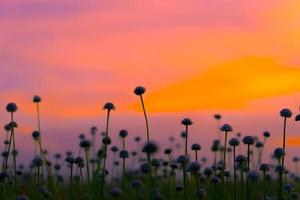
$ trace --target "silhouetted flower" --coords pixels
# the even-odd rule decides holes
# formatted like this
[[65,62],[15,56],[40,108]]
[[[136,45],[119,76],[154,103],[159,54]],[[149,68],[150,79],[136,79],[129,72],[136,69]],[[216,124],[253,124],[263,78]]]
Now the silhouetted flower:
[[192,150],[197,151],[201,149],[201,147],[198,143],[194,143],[191,147]]
[[164,150],[164,153],[168,155],[169,154],[173,151],[169,148],[168,148]]
[[249,145],[253,145],[254,143],[254,138],[251,136],[245,136],[243,139],[243,143]]
[[104,143],[102,144],[109,145],[111,144],[111,139],[109,138],[111,137],[105,136],[102,141]]
[[137,142],[140,142],[141,141],[141,137],[139,136],[137,136],[133,139]]
[[235,160],[235,162],[239,163],[243,163],[246,162],[246,157],[243,155],[238,155]]
[[145,93],[146,91],[145,87],[141,86],[137,86],[134,90],[134,94],[139,95],[141,95]]
[[128,133],[128,131],[124,129],[122,129],[121,131],[120,129],[119,136],[123,138],[127,137]]
[[263,147],[264,144],[262,142],[258,141],[257,141],[255,145],[255,147],[259,148]]
[[39,131],[33,131],[32,136],[34,140],[38,140],[40,136],[40,135]]
[[42,102],[40,101],[42,100],[40,96],[36,95],[33,97],[33,102],[36,103]]
[[116,109],[115,108],[114,104],[110,102],[109,102],[105,103],[105,105],[103,107],[103,109],[112,110]]
[[226,132],[231,132],[232,131],[232,127],[228,124],[226,124],[222,125],[222,127],[220,129],[221,131]]
[[188,166],[188,171],[194,173],[198,172],[199,171],[201,166],[200,165],[199,163],[195,162],[191,162]]
[[285,152],[283,148],[277,148],[274,150],[274,154],[275,158],[279,159],[283,157],[285,154]]
[[269,165],[265,163],[262,163],[260,166],[259,170],[264,172],[268,172],[270,168],[269,169]]
[[136,179],[131,181],[131,186],[136,189],[140,188],[142,186],[142,182],[139,180]]
[[184,118],[181,122],[182,125],[188,126],[193,124],[192,120],[188,118]]
[[32,161],[33,166],[35,167],[39,167],[43,165],[43,161],[40,157],[36,156],[38,157],[35,157]]
[[143,148],[142,151],[143,152],[148,154],[152,154],[157,152],[158,148],[156,144],[152,142],[148,142],[150,143],[146,143]]
[[177,163],[183,164],[188,162],[188,160],[187,156],[183,155],[180,155],[176,160]]
[[213,168],[209,167],[206,167],[204,170],[204,174],[207,176],[211,176],[213,173]]
[[91,144],[91,142],[85,139],[80,142],[80,147],[86,149],[90,148]]
[[149,164],[147,163],[143,163],[140,167],[140,171],[144,174],[145,174],[149,173],[151,168]]
[[219,114],[214,114],[214,118],[217,120],[220,120],[221,119],[221,115]]
[[97,131],[98,128],[96,126],[92,126],[90,130],[90,133],[93,135],[95,135]]
[[160,166],[160,161],[157,159],[153,159],[151,160],[151,164],[153,167],[157,167],[156,168]]
[[300,114],[297,114],[295,118],[295,121],[300,121]]
[[14,103],[8,103],[6,107],[7,112],[12,112],[10,113],[15,112],[18,110],[16,109],[18,109],[16,104]]
[[270,137],[270,132],[268,131],[264,131],[263,134],[264,137],[266,138]]
[[258,172],[256,171],[251,171],[247,173],[247,180],[251,181],[252,182],[258,182],[260,180],[260,176]]
[[229,144],[232,146],[238,146],[239,144],[239,140],[237,138],[233,138],[229,140]]
[[129,155],[128,151],[124,150],[121,150],[119,153],[119,157],[124,159],[129,157]]
[[118,152],[119,150],[117,146],[112,146],[111,149],[112,152]]
[[280,111],[280,115],[281,117],[290,118],[292,115],[292,113],[290,109],[286,108],[285,108]]

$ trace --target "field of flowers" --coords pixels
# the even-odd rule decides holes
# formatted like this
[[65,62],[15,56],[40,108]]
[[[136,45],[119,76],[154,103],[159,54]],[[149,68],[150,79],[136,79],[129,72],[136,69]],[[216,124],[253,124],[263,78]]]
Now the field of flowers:
[[[213,154],[213,162],[209,163],[205,155],[200,154],[202,144],[194,143],[190,145],[189,136],[189,128],[194,124],[191,118],[183,118],[181,122],[183,130],[180,136],[184,142],[182,146],[177,145],[175,136],[169,138],[170,146],[165,146],[162,152],[158,153],[158,141],[152,141],[143,96],[146,91],[144,87],[139,86],[134,89],[133,93],[139,98],[145,121],[145,134],[134,138],[136,145],[135,150],[129,152],[127,145],[128,131],[124,129],[119,131],[119,136],[122,142],[120,146],[113,146],[110,134],[110,120],[116,107],[110,102],[105,103],[103,108],[106,113],[106,124],[104,133],[100,135],[97,127],[91,127],[90,135],[80,134],[78,143],[80,151],[76,152],[55,152],[55,161],[51,162],[44,145],[40,124],[40,103],[42,99],[37,95],[33,97],[33,102],[36,106],[37,122],[38,129],[32,131],[32,138],[35,142],[35,155],[25,166],[17,162],[17,142],[15,138],[15,132],[18,128],[18,124],[14,117],[14,113],[18,111],[17,104],[8,102],[6,109],[11,118],[10,122],[4,126],[6,133],[2,154],[2,169],[0,177],[0,198],[4,200],[14,199],[21,200],[30,199],[34,200],[51,199],[56,200],[75,199],[118,199],[189,200],[195,199],[204,200],[265,200],[269,199],[286,200],[298,199],[299,181],[297,170],[288,169],[285,163],[286,135],[287,121],[300,121],[300,114],[293,116],[292,111],[286,108],[279,111],[278,117],[282,117],[282,145],[272,151],[273,161],[268,163],[264,162],[263,158],[265,146],[271,138],[271,134],[267,130],[260,135],[248,135],[234,134],[231,124],[219,124],[222,117],[219,113],[213,116],[218,125],[219,135],[213,142],[210,149]],[[128,163],[131,156],[137,161],[129,167]],[[96,138],[101,138],[102,144],[98,147],[95,142]],[[293,162],[297,169],[298,157],[294,157]],[[64,167],[67,173],[61,173]],[[242,146],[247,151],[241,151]],[[108,159],[111,154],[112,158]],[[146,138],[144,142],[142,138]]]

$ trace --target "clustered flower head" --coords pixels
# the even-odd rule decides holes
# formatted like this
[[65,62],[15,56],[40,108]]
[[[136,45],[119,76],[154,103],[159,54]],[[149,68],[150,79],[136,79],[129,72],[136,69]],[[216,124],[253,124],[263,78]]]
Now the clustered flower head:
[[8,103],[6,107],[7,112],[11,112],[12,113],[17,111],[17,109],[18,109],[16,104],[14,103]]
[[141,86],[137,86],[134,90],[134,94],[139,95],[141,95],[145,93],[146,91],[145,87]]
[[193,124],[192,120],[189,118],[184,118],[181,122],[182,125],[189,126]]
[[237,138],[233,138],[229,140],[229,144],[232,146],[238,146],[239,144],[239,140]]
[[119,135],[122,139],[123,138],[127,137],[128,133],[128,131],[124,129],[122,129],[121,131],[120,129]]
[[103,109],[110,110],[115,110],[115,107],[113,103],[109,102],[105,103],[105,105],[103,107]]
[[42,100],[40,96],[36,95],[34,95],[33,100],[34,103],[38,103],[42,101],[40,100]]
[[221,126],[223,127],[220,128],[221,131],[226,132],[231,132],[233,130],[231,126],[229,124],[225,124]]
[[280,111],[280,115],[281,117],[290,118],[292,115],[292,113],[290,109],[286,108],[285,108]]
[[253,145],[254,143],[254,138],[251,136],[245,136],[243,139],[243,143],[247,145]]

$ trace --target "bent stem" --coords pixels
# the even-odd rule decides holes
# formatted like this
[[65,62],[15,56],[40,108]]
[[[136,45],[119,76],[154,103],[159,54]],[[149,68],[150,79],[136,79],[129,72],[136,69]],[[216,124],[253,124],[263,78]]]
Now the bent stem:
[[[140,98],[143,110],[145,121],[146,128],[147,140],[148,145],[150,141],[149,125],[148,122],[147,114],[146,112],[144,103],[142,95],[140,95]],[[150,164],[151,158],[150,159],[150,155],[151,154],[147,153],[147,158],[148,164]]]
[[225,141],[224,148],[225,148],[224,152],[223,161],[223,165],[221,175],[222,181],[221,190],[222,194],[224,190],[224,171],[226,167],[226,157],[227,141],[227,131],[225,131],[225,139],[224,143]]

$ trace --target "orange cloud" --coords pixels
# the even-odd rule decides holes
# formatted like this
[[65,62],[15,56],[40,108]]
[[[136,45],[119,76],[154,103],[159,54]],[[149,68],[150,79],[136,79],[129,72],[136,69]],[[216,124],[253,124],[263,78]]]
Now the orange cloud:
[[197,75],[190,79],[170,85],[150,94],[146,98],[148,109],[153,112],[166,111],[177,111],[207,109],[235,109],[244,107],[249,101],[281,95],[293,94],[299,91],[300,87],[300,68],[286,67],[266,58],[245,58],[219,65]]

